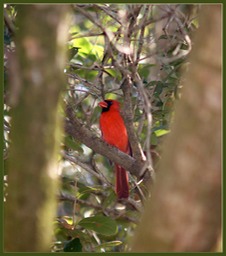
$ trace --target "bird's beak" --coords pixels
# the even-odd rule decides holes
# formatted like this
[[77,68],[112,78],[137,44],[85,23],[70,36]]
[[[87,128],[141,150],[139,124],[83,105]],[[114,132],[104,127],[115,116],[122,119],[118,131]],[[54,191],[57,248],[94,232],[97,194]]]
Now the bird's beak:
[[107,108],[108,106],[108,104],[104,101],[100,102],[99,101],[98,105],[103,108]]

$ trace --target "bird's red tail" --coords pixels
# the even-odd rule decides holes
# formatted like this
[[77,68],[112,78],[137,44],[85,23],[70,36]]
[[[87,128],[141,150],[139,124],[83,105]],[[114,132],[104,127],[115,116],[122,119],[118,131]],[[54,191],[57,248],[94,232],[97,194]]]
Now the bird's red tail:
[[123,198],[127,199],[129,196],[129,187],[128,178],[128,174],[126,170],[120,166],[116,164],[115,166],[116,168],[116,192],[118,199],[122,199]]

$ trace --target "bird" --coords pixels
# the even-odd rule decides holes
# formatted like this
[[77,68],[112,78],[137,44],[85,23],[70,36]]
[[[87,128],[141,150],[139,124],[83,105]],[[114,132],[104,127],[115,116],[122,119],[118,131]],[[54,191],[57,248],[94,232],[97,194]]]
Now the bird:
[[[116,147],[124,153],[131,154],[128,136],[125,124],[123,119],[120,113],[120,104],[117,100],[109,99],[104,100],[98,103],[102,110],[99,121],[100,128],[102,135],[103,140],[109,144]],[[129,185],[128,172],[122,167],[119,164],[115,163],[115,172],[116,180],[115,191],[118,199],[128,199],[129,195]]]

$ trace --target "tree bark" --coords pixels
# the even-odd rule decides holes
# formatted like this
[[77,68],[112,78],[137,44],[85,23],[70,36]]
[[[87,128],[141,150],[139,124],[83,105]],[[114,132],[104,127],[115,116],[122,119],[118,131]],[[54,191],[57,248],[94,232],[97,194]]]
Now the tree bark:
[[56,212],[57,166],[57,156],[59,153],[60,139],[63,126],[62,123],[63,118],[59,117],[60,95],[65,83],[64,70],[66,59],[66,51],[65,46],[67,41],[68,27],[68,7],[64,5],[23,5],[19,7],[18,16],[18,29],[16,37],[16,57],[13,61],[17,62],[16,69],[10,75],[15,83],[11,84],[12,123],[11,142],[8,177],[8,195],[6,199],[5,216],[4,248],[6,252],[50,251],[53,229],[53,219]]
[[201,6],[201,14],[200,27],[197,34],[193,52],[190,61],[190,69],[186,77],[182,99],[176,104],[175,120],[172,126],[172,131],[166,141],[161,163],[151,198],[147,201],[145,211],[142,217],[141,222],[131,243],[133,252],[209,252],[214,250],[221,233],[221,122],[221,85],[222,81],[221,64],[222,50],[221,52],[222,11],[220,5]]

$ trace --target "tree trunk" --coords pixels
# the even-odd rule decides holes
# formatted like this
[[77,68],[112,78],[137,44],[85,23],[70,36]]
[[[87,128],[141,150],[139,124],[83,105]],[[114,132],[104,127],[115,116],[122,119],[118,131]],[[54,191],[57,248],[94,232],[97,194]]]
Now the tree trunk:
[[50,243],[52,238],[53,228],[53,219],[56,213],[57,166],[57,155],[59,152],[60,141],[62,126],[62,119],[59,115],[59,111],[60,93],[64,87],[65,81],[63,72],[66,60],[66,51],[65,46],[67,41],[68,27],[68,7],[63,5],[38,5],[23,5],[19,7],[18,14],[18,29],[16,39],[16,58],[12,61],[17,62],[16,70],[9,75],[14,77],[11,91],[12,117],[11,145],[10,152],[8,178],[8,195],[6,199],[5,216],[5,251],[9,252],[46,251],[50,251]]
[[161,164],[151,198],[148,202],[132,243],[132,252],[206,252],[213,251],[221,234],[221,120],[221,82],[221,59],[222,53],[221,48],[222,14],[221,5],[201,6],[201,13],[200,28],[197,34],[195,45],[190,61],[190,69],[186,77],[182,99],[176,106],[175,120],[172,126],[172,131],[166,141]]

